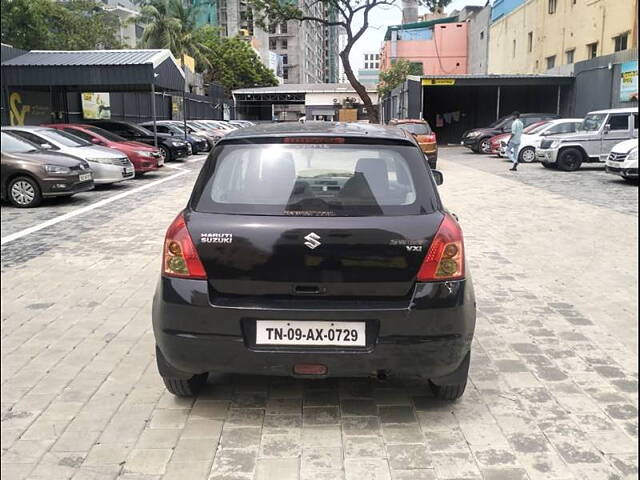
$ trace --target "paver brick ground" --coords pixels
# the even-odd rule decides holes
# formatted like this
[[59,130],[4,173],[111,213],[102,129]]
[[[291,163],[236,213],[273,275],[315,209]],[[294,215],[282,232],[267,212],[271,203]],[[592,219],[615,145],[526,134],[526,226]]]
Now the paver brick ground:
[[[446,180],[440,191],[447,206],[461,218],[479,306],[469,385],[464,397],[453,405],[433,400],[424,382],[402,380],[337,379],[306,381],[278,378],[214,376],[197,399],[177,399],[166,392],[155,368],[150,304],[159,273],[161,246],[165,229],[187,199],[201,162],[183,164],[188,173],[2,246],[2,404],[2,479],[68,479],[383,480],[479,479],[490,480],[632,479],[638,477],[637,346],[637,188],[592,168],[572,174],[546,170],[538,165],[523,165],[517,175],[506,171],[506,163],[455,148],[442,149],[440,163]],[[121,186],[113,191],[86,194],[70,203],[58,201],[28,213],[2,206],[3,236],[11,233],[131,187]],[[156,180],[174,173],[169,168],[155,175]]]

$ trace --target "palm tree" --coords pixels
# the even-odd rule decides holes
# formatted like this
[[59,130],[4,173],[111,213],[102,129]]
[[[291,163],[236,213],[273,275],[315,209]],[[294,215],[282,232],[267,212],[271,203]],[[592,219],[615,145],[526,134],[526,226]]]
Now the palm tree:
[[140,20],[145,25],[141,41],[142,46],[148,48],[169,49],[176,55],[180,36],[181,28],[180,21],[171,14],[167,0],[144,0],[141,4],[141,11]]
[[183,66],[185,54],[191,56],[201,65],[209,68],[210,62],[205,55],[211,52],[206,46],[197,41],[194,34],[196,30],[196,16],[200,7],[195,5],[187,7],[182,0],[144,0],[143,6],[141,10],[142,21],[146,24],[142,38],[142,45],[151,48],[168,48],[180,59]]

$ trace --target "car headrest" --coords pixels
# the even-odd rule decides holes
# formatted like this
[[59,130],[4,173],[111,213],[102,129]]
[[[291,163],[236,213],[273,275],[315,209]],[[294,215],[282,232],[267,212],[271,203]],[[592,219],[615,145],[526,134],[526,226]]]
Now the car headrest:
[[362,158],[357,161],[355,171],[363,174],[371,189],[376,194],[387,192],[389,186],[387,165],[384,159],[378,158]]

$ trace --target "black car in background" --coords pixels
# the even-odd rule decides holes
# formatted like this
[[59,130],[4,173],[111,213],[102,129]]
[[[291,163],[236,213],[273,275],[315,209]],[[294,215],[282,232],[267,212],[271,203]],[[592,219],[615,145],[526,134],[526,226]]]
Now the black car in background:
[[[84,123],[95,125],[103,129],[119,135],[127,140],[140,142],[154,146],[154,136],[153,131],[131,122],[108,120],[83,120]],[[165,161],[175,160],[189,156],[189,144],[182,139],[171,136],[170,134],[157,132],[158,149],[160,149]]]
[[36,145],[22,138],[3,131],[1,137],[0,190],[0,196],[3,200],[7,200],[17,207],[22,208],[36,207],[40,204],[43,198],[68,196],[94,188],[93,174],[88,162],[57,152],[43,150]]
[[194,395],[206,381],[208,372],[309,378],[386,376],[417,377],[428,380],[437,398],[452,400],[461,396],[466,386],[475,321],[475,296],[465,257],[462,232],[454,216],[443,207],[435,185],[442,182],[440,172],[430,170],[414,137],[402,129],[374,125],[316,122],[304,124],[275,124],[237,129],[221,139],[203,166],[187,206],[173,221],[165,237],[161,275],[154,298],[152,313],[158,368],[168,390],[177,395]]
[[[185,136],[184,127],[180,122],[168,120],[156,122],[156,128],[157,132],[170,135],[177,139],[184,140]],[[206,138],[190,133],[187,131],[186,140],[191,147],[191,153],[196,154],[210,150],[210,146]],[[153,132],[153,122],[145,122],[138,125]]]
[[[465,132],[462,137],[461,144],[466,147],[477,153],[491,153],[490,138],[501,133],[507,133],[511,131],[511,126],[515,118],[512,114],[501,118],[487,127],[473,129]],[[525,128],[533,124],[538,122],[560,118],[559,115],[544,113],[524,113],[519,116],[522,121]]]

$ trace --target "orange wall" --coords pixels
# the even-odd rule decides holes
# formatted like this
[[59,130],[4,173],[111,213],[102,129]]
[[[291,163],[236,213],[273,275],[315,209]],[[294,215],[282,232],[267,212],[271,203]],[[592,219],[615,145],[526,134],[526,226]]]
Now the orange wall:
[[[467,23],[451,23],[447,24],[435,25],[434,40],[397,40],[397,46],[396,57],[406,59],[415,62],[423,62],[424,75],[436,75],[463,74],[467,73]],[[381,70],[387,70],[391,64],[391,41],[386,41],[383,45],[381,55]]]

